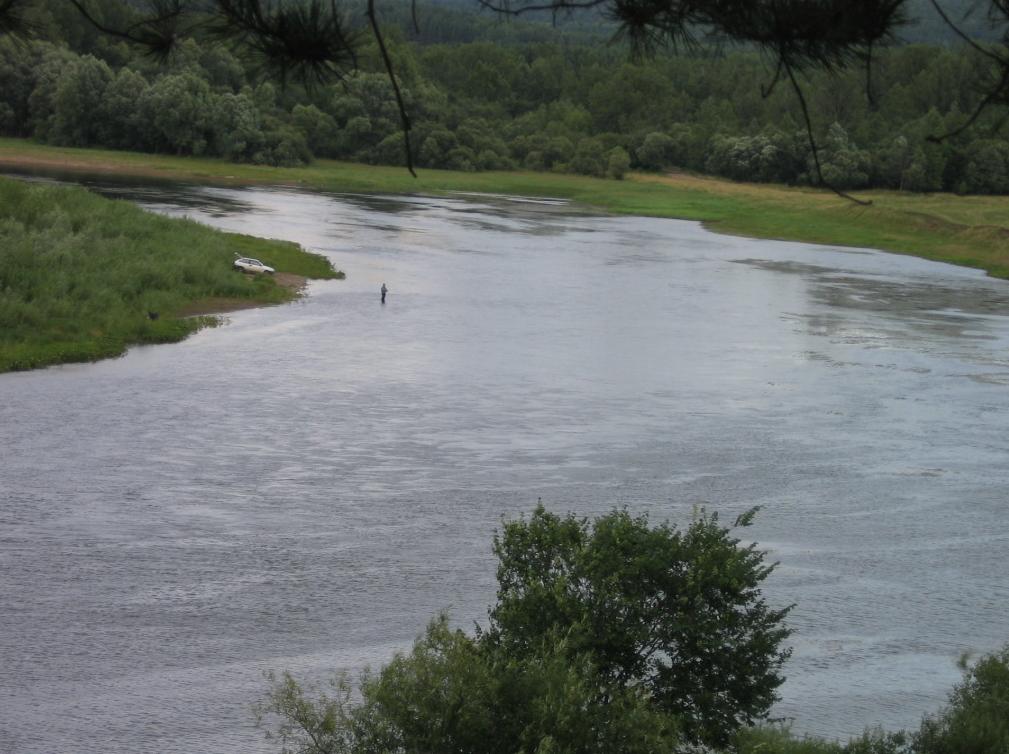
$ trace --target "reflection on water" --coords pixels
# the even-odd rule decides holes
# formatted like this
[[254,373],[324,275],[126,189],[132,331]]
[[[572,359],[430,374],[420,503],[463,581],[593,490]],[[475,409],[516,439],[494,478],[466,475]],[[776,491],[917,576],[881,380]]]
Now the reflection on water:
[[[732,516],[757,503],[765,507],[751,533],[782,563],[767,589],[775,604],[794,603],[795,649],[777,715],[795,718],[797,731],[844,737],[868,725],[909,726],[938,705],[957,675],[954,660],[964,650],[987,651],[1006,641],[1009,341],[1006,285],[970,271],[892,255],[713,235],[692,223],[592,216],[558,203],[477,197],[443,199],[333,196],[294,191],[107,185],[94,186],[169,214],[188,215],[223,228],[295,240],[330,257],[349,279],[312,283],[309,298],[289,306],[241,312],[179,345],[137,348],[119,360],[0,377],[0,662],[0,751],[33,754],[67,751],[209,753],[267,752],[247,709],[262,691],[261,670],[289,668],[306,678],[382,662],[413,639],[434,612],[447,608],[462,626],[483,618],[494,589],[490,537],[501,516],[528,510],[539,497],[556,509],[591,515],[617,505],[684,523],[698,502]],[[382,282],[391,288],[385,308],[377,300]]]
[[234,192],[185,184],[172,181],[124,176],[118,176],[113,179],[103,175],[86,175],[41,169],[42,170],[7,171],[0,174],[5,176],[46,183],[75,183],[99,192],[108,198],[134,201],[153,209],[176,210],[180,208],[197,209],[214,217],[221,217],[236,212],[247,211],[251,208]]

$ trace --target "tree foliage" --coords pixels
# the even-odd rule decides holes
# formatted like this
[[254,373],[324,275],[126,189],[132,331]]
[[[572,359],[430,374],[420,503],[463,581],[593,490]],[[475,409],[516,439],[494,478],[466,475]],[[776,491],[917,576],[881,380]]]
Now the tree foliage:
[[543,635],[560,630],[572,655],[587,654],[609,687],[645,689],[653,703],[680,720],[689,739],[722,744],[734,730],[766,715],[783,680],[779,670],[790,652],[780,647],[790,632],[783,625],[788,609],[771,609],[762,597],[759,588],[773,568],[754,545],[744,546],[716,518],[701,513],[684,532],[664,524],[654,527],[622,510],[589,522],[571,517],[562,518],[538,508],[528,520],[509,522],[496,540],[499,591],[485,639],[517,657],[525,656]]
[[[848,160],[832,165],[821,158],[811,103],[801,79],[805,72],[842,70],[856,63],[865,66],[865,91],[871,108],[877,105],[872,73],[875,54],[922,11],[908,0],[520,0],[478,0],[503,14],[600,8],[637,49],[652,52],[667,45],[694,47],[699,41],[716,40],[742,44],[763,54],[774,72],[756,87],[767,97],[783,81],[793,92],[810,152],[808,178],[840,190],[839,178],[857,185],[862,172]],[[105,37],[133,44],[157,59],[166,60],[194,35],[227,42],[284,82],[293,79],[310,85],[343,80],[358,67],[367,34],[335,0],[275,2],[268,0],[150,0],[146,11],[110,0],[59,0],[54,17],[64,16],[68,5]],[[972,40],[949,10],[951,0],[929,0],[937,18],[984,58],[986,65],[971,82],[980,92],[975,106],[958,125],[932,138],[941,140],[963,132],[993,108],[1009,108],[1009,4],[1004,0],[985,1],[993,41],[982,44]],[[424,135],[411,139],[416,111],[405,90],[412,75],[388,42],[374,0],[367,0],[365,15],[372,45],[390,86],[404,140],[406,165],[412,170],[417,146],[425,141]],[[643,116],[621,101],[629,91],[645,91],[648,109],[668,112],[676,103],[664,80],[646,77],[616,83],[613,91],[596,93],[593,110],[598,131],[628,130],[628,120]],[[523,105],[515,96],[515,80],[508,75],[518,69],[506,52],[492,47],[479,52],[451,85],[465,96],[477,89],[514,111]],[[0,5],[0,36],[32,34],[37,21],[30,13],[35,0],[4,0]],[[454,161],[464,165],[499,164],[485,150],[468,147],[452,156]],[[590,157],[591,147],[586,145],[577,161],[591,173],[605,173],[606,165]],[[919,164],[912,173],[913,181],[928,183],[926,166]],[[281,138],[283,155],[298,152],[289,139]],[[0,108],[0,124],[11,119],[9,107]]]
[[[413,114],[415,161],[420,167],[471,170],[532,169],[615,177],[621,172],[609,160],[618,147],[629,156],[628,170],[687,169],[741,180],[809,184],[818,179],[797,102],[784,90],[760,96],[764,64],[755,53],[741,52],[722,57],[657,55],[631,64],[619,50],[599,46],[515,45],[491,58],[500,69],[493,95],[465,83],[476,60],[490,49],[487,45],[412,45],[390,39],[390,48],[403,75],[402,94]],[[60,144],[226,157],[234,161],[295,165],[319,156],[372,163],[403,164],[394,93],[375,50],[360,57],[360,70],[339,84],[277,87],[249,72],[236,52],[208,40],[188,39],[163,66],[96,37],[70,51],[71,27],[49,20],[39,34],[53,41],[0,42],[0,132]],[[960,127],[981,96],[967,84],[988,64],[977,52],[908,45],[877,53],[873,78],[879,106],[869,108],[858,72],[810,73],[807,77],[823,171],[840,187],[995,193],[1009,192],[994,112],[977,122],[977,128],[937,144],[928,138]],[[55,9],[66,0],[38,0]],[[665,81],[661,93],[648,87]],[[612,99],[619,107],[601,106]]]
[[968,668],[965,657],[961,662],[965,678],[951,693],[947,707],[938,714],[925,719],[915,739],[914,754],[999,754],[1009,751],[1009,644],[1001,650],[984,657]]
[[434,620],[410,650],[361,682],[361,702],[350,710],[342,681],[336,684],[338,693],[311,704],[292,677],[272,678],[272,690],[259,712],[276,718],[274,733],[295,752],[427,752],[431,754],[646,754],[681,751],[688,742],[724,743],[743,725],[765,716],[781,678],[777,673],[789,652],[780,646],[789,633],[782,623],[788,611],[768,608],[758,588],[773,569],[753,545],[743,546],[715,517],[701,514],[683,531],[617,510],[594,521],[556,516],[539,506],[530,517],[506,523],[494,546],[499,559],[499,590],[488,628],[472,636],[451,627],[445,615]]
[[356,712],[351,700],[352,689],[345,677],[339,677],[331,680],[331,692],[318,694],[311,699],[292,675],[286,672],[279,675],[271,671],[265,675],[271,687],[265,698],[252,707],[258,724],[262,725],[265,717],[276,725],[266,732],[266,739],[278,743],[281,754],[350,754],[356,750]]

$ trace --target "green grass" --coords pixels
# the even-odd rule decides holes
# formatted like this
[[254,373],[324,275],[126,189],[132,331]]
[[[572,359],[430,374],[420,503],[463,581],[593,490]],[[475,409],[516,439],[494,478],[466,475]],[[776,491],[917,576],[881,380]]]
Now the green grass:
[[746,184],[688,175],[659,176],[633,175],[621,182],[570,175],[522,172],[470,173],[421,169],[416,180],[400,167],[370,166],[323,160],[304,168],[279,168],[235,164],[215,159],[183,158],[102,150],[56,148],[16,139],[0,139],[0,164],[88,170],[230,185],[271,184],[350,192],[442,194],[450,192],[482,192],[565,198],[614,213],[699,220],[717,231],[749,236],[883,249],[983,269],[998,277],[1009,278],[1009,197],[963,197],[945,194],[923,195],[879,191],[858,193],[873,203],[868,207],[858,206],[826,191],[757,184]]
[[[234,260],[235,254],[261,259],[281,273],[286,273],[312,279],[344,279],[344,272],[334,270],[329,261],[321,255],[307,252],[297,244],[290,242],[263,239],[247,235],[223,233],[228,238],[229,266]],[[273,282],[270,277],[259,279],[266,282]]]
[[47,186],[0,179],[0,372],[117,356],[133,344],[175,342],[216,320],[209,317],[183,317],[179,315],[206,307],[218,310],[232,306],[279,303],[297,295],[267,276],[245,276],[231,267],[236,254],[262,257],[282,272],[325,279],[340,276],[325,259],[305,252],[294,244],[219,232],[192,221],[166,218],[147,213],[128,202],[106,200],[83,189]]

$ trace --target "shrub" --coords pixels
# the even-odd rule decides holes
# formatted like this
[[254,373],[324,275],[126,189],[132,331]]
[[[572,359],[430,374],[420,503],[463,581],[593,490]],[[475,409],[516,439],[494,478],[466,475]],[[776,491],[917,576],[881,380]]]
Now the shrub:
[[925,719],[915,739],[915,754],[1004,754],[1009,751],[1009,643],[1000,651],[984,657],[968,669],[965,658],[960,664],[965,673],[964,680],[954,688],[946,708],[936,715]]
[[618,146],[611,149],[608,155],[607,174],[612,179],[622,180],[626,173],[630,167],[630,157],[626,150]]

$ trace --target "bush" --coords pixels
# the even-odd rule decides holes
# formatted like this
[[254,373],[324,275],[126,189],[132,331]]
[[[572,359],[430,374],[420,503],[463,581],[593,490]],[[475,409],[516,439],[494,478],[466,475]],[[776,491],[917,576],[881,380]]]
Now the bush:
[[607,175],[612,179],[622,180],[630,167],[630,157],[626,150],[618,146],[612,149],[608,154]]
[[580,174],[600,177],[605,174],[606,164],[602,145],[596,138],[583,138],[579,142],[574,155],[568,166],[571,171]]
[[[775,691],[784,679],[778,672],[791,652],[780,647],[790,632],[782,623],[790,608],[775,611],[760,596],[759,585],[773,570],[753,544],[744,548],[718,520],[701,512],[684,532],[663,524],[652,528],[646,520],[618,510],[593,522],[550,514],[540,506],[529,519],[509,523],[494,543],[498,560],[498,603],[492,610],[486,640],[520,656],[540,637],[557,630],[567,637],[572,653],[587,653],[594,661],[604,682],[647,690],[654,706],[679,718],[689,741],[723,746],[737,729],[765,716],[776,697]],[[738,525],[748,525],[755,510],[737,520]]]
[[636,152],[638,163],[647,170],[661,170],[671,164],[671,160],[674,149],[673,139],[665,133],[657,132],[648,133],[643,142]]
[[783,727],[762,727],[742,730],[734,737],[732,751],[736,754],[844,754],[842,747],[837,744],[816,739],[806,738],[798,739],[793,737],[789,730]]
[[984,657],[968,669],[965,658],[961,663],[965,673],[965,679],[954,688],[947,707],[938,714],[924,720],[914,742],[914,754],[1004,754],[1009,751],[1009,643],[1001,651]]
[[1000,140],[983,140],[972,143],[968,149],[963,188],[965,193],[981,193],[1002,194],[1009,193],[1009,145]]

